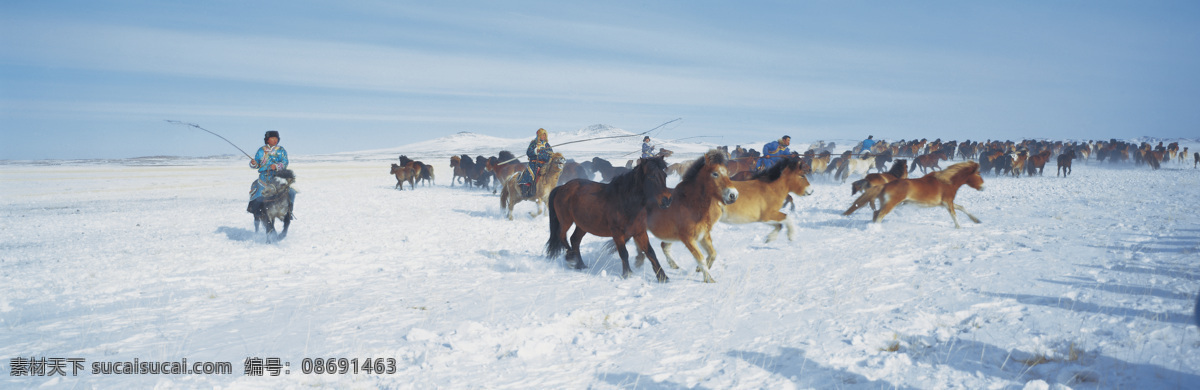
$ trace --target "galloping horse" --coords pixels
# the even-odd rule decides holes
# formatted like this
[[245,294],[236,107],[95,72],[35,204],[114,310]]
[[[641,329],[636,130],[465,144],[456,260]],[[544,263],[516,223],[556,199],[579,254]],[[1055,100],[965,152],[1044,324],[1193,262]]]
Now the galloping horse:
[[738,197],[736,202],[725,206],[724,214],[719,221],[731,224],[743,224],[757,222],[762,222],[773,226],[774,230],[766,237],[765,243],[771,243],[785,226],[789,241],[794,240],[794,227],[790,216],[780,211],[790,192],[802,196],[811,195],[813,191],[804,173],[803,161],[794,157],[789,157],[759,173],[750,181],[734,181],[733,186],[737,191]]
[[[900,179],[908,179],[907,160],[898,158],[889,171],[885,173],[868,174],[864,179],[856,181],[852,183],[852,196],[858,192],[864,192],[873,187],[880,187],[890,182]],[[876,210],[875,202],[872,200],[868,202],[872,210]]]
[[418,175],[418,171],[417,168],[402,166],[393,163],[391,166],[390,174],[395,175],[397,182],[394,188],[401,190],[403,190],[403,182],[407,181],[409,183],[411,188],[415,190],[415,180]]
[[[286,237],[292,218],[293,204],[291,199],[290,186],[295,182],[295,175],[291,169],[283,169],[276,172],[269,182],[264,183],[262,193],[263,207],[254,214],[255,232],[258,232],[260,222],[265,226],[269,241],[280,240]],[[274,223],[275,219],[283,220],[283,230],[273,239],[271,234],[276,232]]]
[[1044,150],[1028,158],[1027,165],[1028,175],[1031,176],[1036,172],[1039,176],[1043,176],[1044,167],[1050,158],[1051,152],[1048,150]]
[[1076,154],[1074,149],[1069,149],[1057,157],[1058,168],[1056,170],[1056,177],[1061,173],[1064,178],[1071,173],[1073,159],[1077,158]]
[[537,213],[530,212],[530,216],[535,217],[543,212],[542,203],[548,204],[547,198],[551,190],[555,188],[566,159],[559,153],[553,153],[548,163],[544,166],[545,172],[534,184],[536,188],[532,197],[524,197],[520,189],[520,175],[514,174],[507,177],[504,181],[500,195],[501,208],[507,208],[507,219],[513,220],[512,211],[515,205],[522,201],[534,201],[537,206]]
[[[698,272],[704,273],[704,281],[710,283],[715,282],[709,271],[716,258],[716,252],[710,234],[712,227],[722,216],[725,205],[734,203],[738,196],[738,190],[734,188],[725,164],[725,156],[721,151],[711,150],[693,163],[680,182],[671,193],[671,205],[665,209],[653,209],[648,212],[647,221],[650,232],[662,241],[663,252],[672,268],[678,268],[669,251],[672,242],[682,242],[694,256],[698,264]],[[698,244],[707,252],[707,259],[701,255]]]
[[849,158],[844,159],[844,169],[841,170],[841,180],[844,184],[851,174],[859,174],[864,175],[868,174],[871,168],[875,166],[875,159],[870,154],[864,153],[861,158],[847,157]]
[[881,209],[874,213],[873,222],[878,223],[899,204],[903,202],[912,202],[926,206],[944,206],[948,209],[956,228],[960,228],[956,215],[956,210],[963,211],[975,224],[981,221],[969,213],[960,205],[953,203],[959,188],[964,184],[981,191],[984,183],[979,170],[979,163],[972,161],[967,161],[950,166],[944,170],[930,173],[918,179],[900,179],[886,184],[880,187],[873,187],[863,193],[843,215],[849,215],[869,201],[875,199],[880,199],[882,203]]
[[940,160],[948,160],[948,157],[942,152],[934,152],[915,157],[913,160],[913,165],[910,170],[910,173],[914,171],[919,167],[921,168],[923,174],[925,174],[927,169],[931,170],[935,169],[941,169],[938,162]]
[[[585,268],[579,249],[582,238],[588,233],[603,237],[611,237],[622,260],[623,269],[622,278],[628,278],[632,273],[625,244],[632,237],[638,249],[649,255],[658,282],[667,282],[668,278],[662,269],[650,244],[647,232],[647,214],[649,209],[667,207],[671,202],[667,195],[665,161],[661,158],[642,159],[631,172],[614,178],[611,183],[606,184],[580,179],[572,180],[550,192],[547,202],[550,236],[546,244],[546,257],[552,259],[566,252],[566,261],[577,269]],[[576,228],[567,243],[567,231],[573,224]]]

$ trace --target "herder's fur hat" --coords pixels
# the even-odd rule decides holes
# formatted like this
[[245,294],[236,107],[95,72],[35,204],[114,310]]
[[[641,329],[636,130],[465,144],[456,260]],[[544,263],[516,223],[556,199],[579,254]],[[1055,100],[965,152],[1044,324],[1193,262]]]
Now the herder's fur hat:
[[266,132],[264,136],[264,144],[268,142],[267,141],[270,137],[280,138],[278,131],[272,130]]

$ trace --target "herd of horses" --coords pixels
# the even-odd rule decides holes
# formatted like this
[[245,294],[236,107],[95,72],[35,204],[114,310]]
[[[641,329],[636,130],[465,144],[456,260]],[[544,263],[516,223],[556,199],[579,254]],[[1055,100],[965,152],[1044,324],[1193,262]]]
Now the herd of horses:
[[[1184,161],[1188,148],[1179,149],[1177,143],[1166,146],[1135,145],[1114,140],[1081,142],[1021,141],[950,142],[920,140],[879,143],[865,151],[857,147],[834,156],[833,144],[815,144],[803,153],[793,153],[764,171],[757,170],[758,152],[737,147],[731,154],[726,146],[711,150],[695,160],[668,164],[663,156],[628,161],[622,168],[598,157],[579,163],[555,152],[531,192],[519,190],[519,176],[533,172],[506,150],[493,157],[451,156],[452,186],[485,188],[500,193],[500,203],[511,221],[514,205],[526,200],[538,205],[531,218],[547,212],[549,219],[549,237],[544,247],[547,258],[563,257],[570,267],[585,268],[579,246],[586,234],[612,239],[608,247],[622,259],[623,278],[632,275],[627,241],[634,240],[638,267],[649,257],[656,278],[664,283],[668,278],[648,237],[655,236],[670,268],[679,268],[670,252],[673,243],[682,243],[692,255],[705,282],[715,282],[710,271],[718,255],[710,233],[717,222],[732,224],[765,223],[773,228],[764,241],[772,243],[785,229],[789,240],[794,240],[794,224],[789,214],[780,211],[797,196],[811,195],[810,180],[823,176],[829,181],[846,183],[851,177],[862,177],[851,183],[852,203],[843,214],[848,216],[866,205],[874,209],[872,221],[878,223],[898,205],[906,203],[945,208],[956,228],[961,228],[956,212],[963,212],[975,224],[981,221],[954,201],[962,185],[982,191],[985,173],[1015,177],[1041,175],[1048,161],[1057,160],[1056,176],[1068,177],[1074,159],[1130,163],[1158,168],[1162,162]],[[397,189],[407,182],[411,188],[424,181],[433,182],[433,166],[400,156],[400,164],[392,164],[391,173],[397,178]],[[673,189],[666,184],[670,174],[682,178]],[[942,168],[942,162],[957,159],[965,160]],[[1200,166],[1200,153],[1195,154],[1194,168]],[[922,177],[908,178],[920,168]]]

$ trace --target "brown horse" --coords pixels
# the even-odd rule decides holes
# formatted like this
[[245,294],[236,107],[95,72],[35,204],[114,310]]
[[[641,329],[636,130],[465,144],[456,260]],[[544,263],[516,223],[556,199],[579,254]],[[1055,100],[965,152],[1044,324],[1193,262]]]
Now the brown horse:
[[1042,176],[1044,171],[1044,167],[1050,158],[1051,152],[1048,150],[1044,150],[1034,155],[1030,156],[1026,164],[1027,172],[1030,177],[1036,172],[1040,176]]
[[725,165],[729,175],[735,175],[741,172],[752,172],[756,170],[757,166],[758,158],[752,157],[741,157],[743,158],[730,159],[726,160]]
[[1057,157],[1057,163],[1058,167],[1056,170],[1056,176],[1058,176],[1060,172],[1064,178],[1071,173],[1072,167],[1072,161],[1077,157],[1074,149],[1069,149]]
[[873,187],[860,196],[843,215],[849,215],[869,201],[875,199],[881,200],[882,208],[874,213],[873,222],[878,223],[899,204],[903,202],[912,202],[926,206],[944,206],[948,209],[956,228],[960,228],[956,215],[956,210],[963,211],[975,224],[981,221],[969,213],[960,205],[953,203],[959,188],[964,184],[981,191],[984,183],[979,171],[979,163],[971,161],[955,164],[941,171],[930,173],[918,179],[900,179],[886,184],[880,187]]
[[[489,172],[492,172],[498,182],[503,186],[509,177],[523,170],[528,169],[528,164],[517,161],[511,153],[506,151],[501,151],[498,157],[489,158],[486,163],[484,169]],[[496,193],[495,188],[492,193]]]
[[[718,150],[711,150],[693,163],[680,182],[671,193],[671,205],[665,209],[653,209],[648,213],[647,222],[650,232],[662,241],[663,252],[672,268],[678,268],[669,251],[672,242],[682,242],[694,256],[698,264],[698,272],[704,273],[704,281],[710,283],[715,282],[709,271],[716,258],[716,252],[710,234],[712,227],[722,216],[725,205],[734,203],[737,199],[738,193],[729,177],[724,153]],[[701,246],[707,254],[707,259],[702,255],[697,245]]]
[[528,198],[523,196],[519,187],[521,176],[516,174],[508,176],[504,180],[500,194],[501,207],[507,209],[507,219],[513,220],[512,211],[515,205],[522,201],[533,201],[537,206],[537,213],[530,212],[530,216],[535,217],[543,212],[543,204],[547,202],[550,191],[556,187],[566,159],[559,153],[553,153],[547,164],[543,166],[544,173],[533,183],[536,187],[534,195]]
[[[885,173],[868,174],[865,178],[852,183],[852,196],[858,192],[864,192],[873,187],[880,187],[890,182],[908,178],[907,164],[907,160],[903,159],[897,159],[889,171]],[[872,200],[868,202],[872,210],[877,210],[875,202]]]
[[402,166],[392,163],[390,173],[396,176],[397,182],[394,188],[401,190],[403,190],[403,182],[407,181],[410,185],[411,188],[415,189],[415,180],[419,173],[416,168]]
[[941,152],[935,152],[918,156],[913,159],[913,165],[910,169],[910,173],[914,171],[919,167],[920,167],[924,175],[928,170],[941,169],[939,165],[939,161],[949,160],[945,153]]
[[[547,201],[550,236],[546,244],[546,257],[553,259],[565,252],[566,261],[577,269],[585,268],[579,249],[582,238],[588,233],[603,237],[611,237],[622,260],[623,270],[622,277],[627,278],[632,274],[625,244],[632,237],[638,249],[649,255],[658,282],[666,282],[668,278],[660,266],[647,235],[647,215],[649,209],[667,207],[671,202],[666,194],[666,162],[661,158],[642,159],[630,173],[613,178],[612,182],[607,184],[581,179],[573,180],[551,191]],[[567,243],[567,231],[573,224],[576,228]]]
[[789,215],[780,211],[790,192],[801,196],[811,195],[813,191],[804,173],[803,161],[798,158],[789,157],[761,172],[749,181],[734,181],[733,186],[737,191],[738,197],[736,202],[725,206],[724,214],[719,221],[731,224],[744,224],[756,222],[762,222],[775,227],[766,238],[765,243],[772,242],[781,230],[786,227],[789,241],[794,240],[794,226]]

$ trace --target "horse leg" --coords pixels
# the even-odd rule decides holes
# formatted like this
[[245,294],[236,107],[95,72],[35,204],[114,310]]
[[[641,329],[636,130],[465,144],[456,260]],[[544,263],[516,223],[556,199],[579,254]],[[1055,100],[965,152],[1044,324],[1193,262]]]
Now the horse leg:
[[969,218],[972,221],[976,223],[981,223],[981,221],[977,218],[965,210],[966,209],[961,206],[962,205],[954,204],[954,209],[964,212]]
[[904,199],[899,197],[886,196],[880,197],[881,203],[881,208],[874,213],[873,222],[876,223],[880,223],[884,217],[894,209]]
[[705,283],[716,283],[709,272],[707,261],[698,248],[694,240],[684,240],[683,243],[692,254],[698,264],[697,271],[703,273]]
[[622,278],[627,279],[633,274],[629,264],[629,255],[626,246],[628,239],[615,234],[613,238],[615,245],[622,262]]
[[[648,255],[657,280],[664,283],[669,280],[661,266],[646,234],[643,232],[633,237],[637,248],[639,252],[639,259]],[[639,267],[641,266],[641,260],[639,260]]]
[[286,237],[292,218],[290,213],[284,217],[283,222],[283,228],[278,238],[281,240]]
[[587,267],[583,262],[580,250],[580,245],[582,238],[587,234],[581,227],[577,226],[575,230],[572,234],[570,240],[570,246],[566,254],[566,261],[576,269],[586,269]]
[[668,265],[673,269],[678,269],[680,268],[673,259],[670,253],[670,248],[672,243],[668,241],[662,241],[660,244],[664,254],[668,261]]
[[946,205],[949,212],[955,225],[956,230],[957,229],[961,228],[957,220],[955,209],[956,209],[954,203],[951,201],[944,201],[943,203]]

